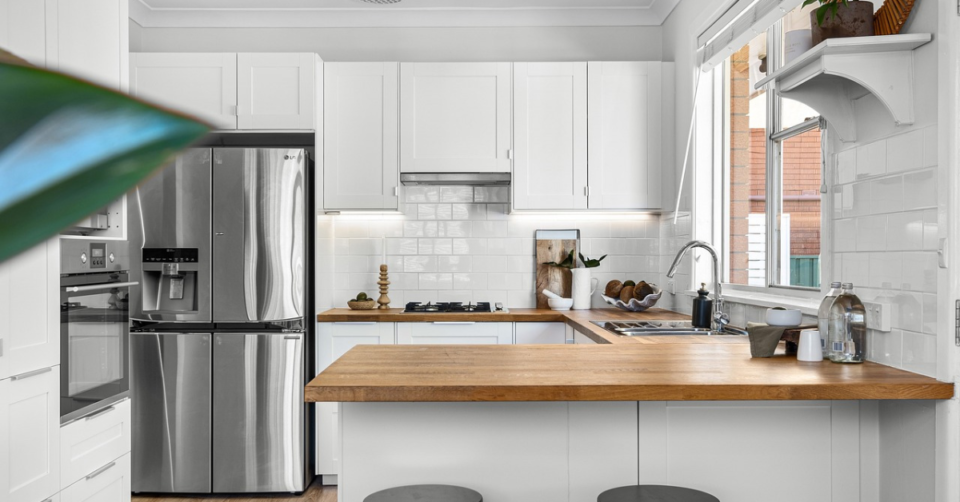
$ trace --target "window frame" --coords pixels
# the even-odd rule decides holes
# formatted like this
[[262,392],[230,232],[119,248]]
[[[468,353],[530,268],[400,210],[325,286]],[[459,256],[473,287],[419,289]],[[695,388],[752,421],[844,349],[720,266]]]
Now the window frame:
[[[766,148],[765,152],[766,186],[766,234],[765,251],[767,255],[764,286],[758,286],[730,283],[730,259],[723,260],[722,285],[727,296],[775,295],[794,298],[800,301],[818,300],[824,291],[826,273],[832,266],[825,236],[829,235],[829,220],[826,216],[832,209],[829,202],[828,192],[822,190],[828,185],[826,164],[828,144],[827,139],[827,124],[820,115],[783,130],[780,129],[781,121],[782,99],[772,82],[766,89]],[[820,288],[813,288],[779,283],[780,267],[780,217],[783,205],[782,182],[782,146],[784,141],[817,128],[821,131],[821,192],[820,209],[821,213]],[[730,172],[730,136],[729,132],[730,90],[728,85],[730,74],[730,65],[728,57],[711,72],[722,72],[722,88],[718,93],[722,103],[722,127],[713,127],[714,138],[722,144],[722,156],[718,171],[722,181],[717,188],[721,199],[719,217],[715,219],[713,232],[720,232],[722,245],[719,252],[727,256],[730,244],[730,202],[729,198]],[[782,18],[765,31],[767,46],[767,70],[769,75],[781,67],[782,27]]]

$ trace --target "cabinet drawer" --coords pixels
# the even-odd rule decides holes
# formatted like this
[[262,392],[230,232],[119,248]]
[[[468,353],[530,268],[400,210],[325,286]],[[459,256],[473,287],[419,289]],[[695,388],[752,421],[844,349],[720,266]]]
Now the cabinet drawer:
[[397,344],[513,344],[513,323],[505,322],[435,322],[433,323],[398,323],[397,330]]
[[130,454],[128,453],[116,459],[94,467],[91,472],[61,492],[61,502],[129,502],[131,498],[130,475],[131,468],[130,463]]
[[131,434],[130,430],[131,414],[130,400],[127,399],[97,413],[77,420],[67,424],[61,428],[61,487],[67,487],[121,456],[131,451]]

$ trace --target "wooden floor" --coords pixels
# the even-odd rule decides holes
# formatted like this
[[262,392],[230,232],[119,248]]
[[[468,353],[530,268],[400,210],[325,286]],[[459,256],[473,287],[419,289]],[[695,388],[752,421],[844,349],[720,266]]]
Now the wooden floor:
[[293,495],[273,494],[261,496],[251,496],[240,494],[226,496],[222,495],[192,496],[170,496],[136,495],[132,496],[132,502],[337,502],[337,486],[321,486],[318,477],[302,496]]

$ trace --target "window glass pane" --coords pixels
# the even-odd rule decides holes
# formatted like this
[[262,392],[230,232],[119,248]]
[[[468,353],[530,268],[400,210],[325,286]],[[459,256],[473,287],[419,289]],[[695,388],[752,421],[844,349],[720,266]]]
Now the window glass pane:
[[[816,2],[807,6],[799,6],[795,8],[784,17],[781,24],[782,28],[781,61],[785,64],[789,63],[792,59],[802,54],[811,48],[811,13],[821,4]],[[804,104],[788,98],[781,98],[781,109],[780,130],[786,129],[819,115],[816,111]]]
[[820,284],[820,258],[821,158],[820,129],[817,128],[785,139],[781,143],[782,175],[782,203],[779,254],[780,276],[776,282],[783,285],[819,288]]
[[766,91],[754,89],[755,82],[764,77],[762,72],[766,57],[765,34],[761,34],[728,59],[729,79],[728,162],[729,184],[727,225],[730,231],[727,239],[729,275],[728,281],[735,284],[766,286],[765,273],[766,195]]

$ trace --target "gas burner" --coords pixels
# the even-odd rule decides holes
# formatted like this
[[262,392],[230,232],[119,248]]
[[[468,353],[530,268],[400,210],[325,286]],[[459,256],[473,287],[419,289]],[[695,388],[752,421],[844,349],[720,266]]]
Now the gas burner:
[[464,304],[461,302],[443,302],[422,304],[418,302],[411,302],[406,304],[404,311],[406,313],[489,313],[494,311],[489,302],[478,302],[476,305],[471,302]]

